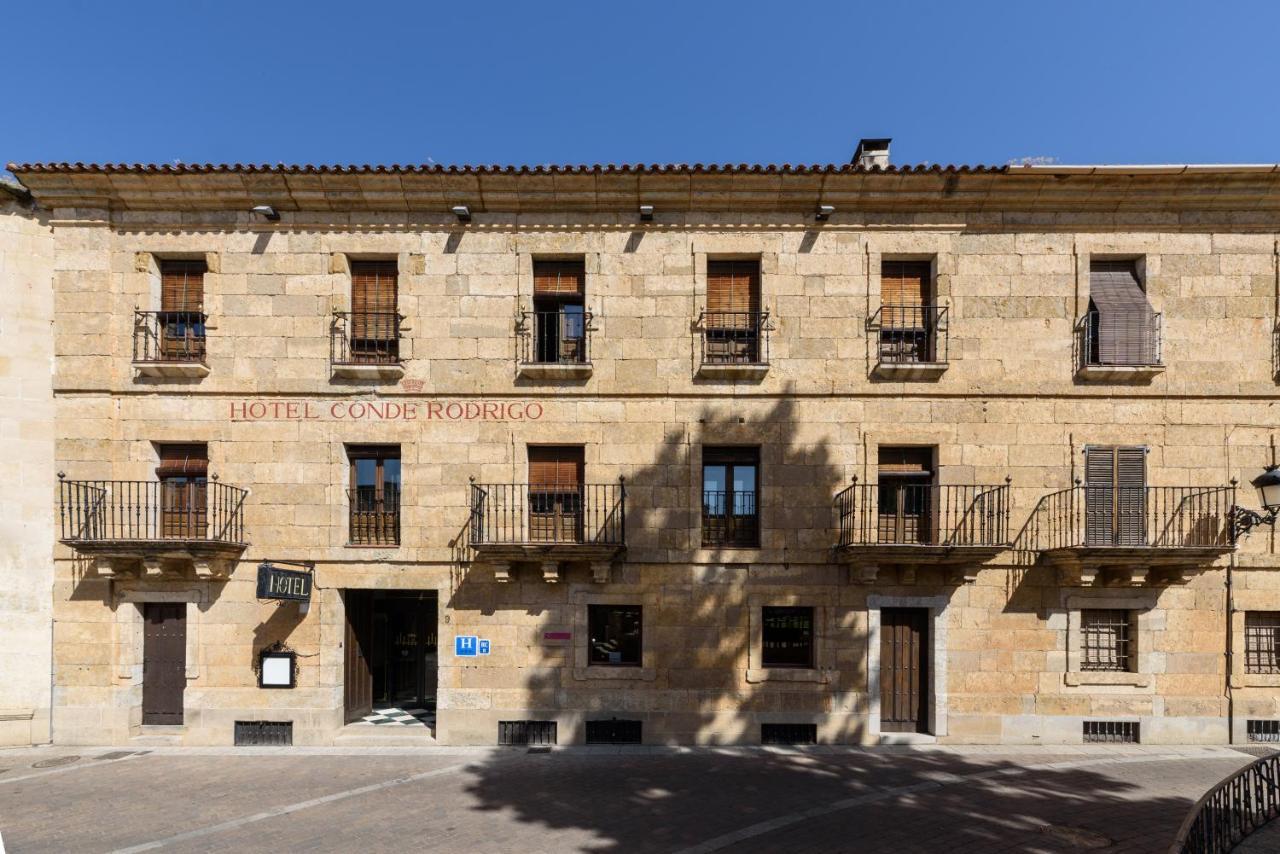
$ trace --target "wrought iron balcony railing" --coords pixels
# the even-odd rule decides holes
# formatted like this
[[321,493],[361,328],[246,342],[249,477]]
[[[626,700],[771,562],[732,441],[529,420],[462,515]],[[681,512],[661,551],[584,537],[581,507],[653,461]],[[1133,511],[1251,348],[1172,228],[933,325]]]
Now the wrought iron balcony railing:
[[1079,367],[1149,367],[1162,365],[1162,315],[1147,308],[1108,311],[1105,317],[1095,310],[1086,313],[1077,323],[1078,353]]
[[400,341],[402,316],[394,311],[361,311],[357,312],[335,312],[331,326],[330,357],[332,365],[398,365],[400,361]]
[[398,486],[385,485],[379,490],[373,487],[358,487],[348,490],[349,512],[349,542],[354,545],[398,545],[400,541],[400,491]]
[[[1186,817],[1170,849],[1170,854],[1228,854],[1250,835],[1280,816],[1280,754],[1272,754],[1259,759],[1225,779],[1200,798]],[[1265,850],[1259,846],[1251,850]]]
[[697,323],[701,330],[701,365],[747,365],[764,366],[769,364],[769,334],[771,330],[769,311],[703,311]]
[[933,364],[944,364],[948,362],[948,307],[943,305],[905,305],[887,304],[880,307],[870,318],[868,325],[879,332],[878,358],[880,363],[888,365]]
[[756,491],[704,491],[702,514],[702,545],[711,547],[722,546],[754,547],[759,545],[760,531]]
[[1172,486],[1118,487],[1084,485],[1049,494],[1042,499],[1028,524],[1034,548],[1039,551],[1068,549],[1121,547],[1162,549],[1229,548],[1231,544],[1229,524],[1230,510],[1234,503],[1234,487],[1176,487]]
[[915,484],[887,481],[879,483],[855,483],[835,496],[837,547],[887,545],[962,547],[999,547],[1009,544],[1010,485],[955,485]]
[[59,479],[59,511],[61,539],[69,544],[174,541],[244,544],[243,506],[248,490],[212,481],[134,481],[100,480],[78,481]]
[[137,364],[160,363],[204,363],[206,356],[206,315],[200,312],[160,311],[134,311],[133,360]]
[[587,545],[626,546],[626,490],[622,480],[614,484],[593,484],[573,486],[543,486],[524,484],[471,484],[471,507],[470,540],[472,546],[497,545]]
[[592,317],[591,312],[553,311],[524,311],[518,327],[521,344],[520,360],[523,365],[584,365],[590,362],[590,336]]

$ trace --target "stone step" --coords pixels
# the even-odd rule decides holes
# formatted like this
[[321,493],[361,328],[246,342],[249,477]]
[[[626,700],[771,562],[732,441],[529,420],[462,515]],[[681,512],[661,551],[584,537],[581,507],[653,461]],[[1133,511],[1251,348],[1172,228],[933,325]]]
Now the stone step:
[[344,727],[334,739],[333,746],[364,747],[411,747],[434,746],[438,743],[426,727],[400,727],[388,725],[363,725],[357,724]]

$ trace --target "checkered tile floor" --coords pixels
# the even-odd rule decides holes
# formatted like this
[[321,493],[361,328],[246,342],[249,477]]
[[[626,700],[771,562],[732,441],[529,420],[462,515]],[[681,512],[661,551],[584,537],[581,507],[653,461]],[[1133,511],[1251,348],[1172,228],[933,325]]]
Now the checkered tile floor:
[[434,710],[417,707],[403,709],[398,707],[374,709],[372,713],[363,717],[362,723],[378,725],[407,726],[413,727],[418,726],[434,729],[436,715]]

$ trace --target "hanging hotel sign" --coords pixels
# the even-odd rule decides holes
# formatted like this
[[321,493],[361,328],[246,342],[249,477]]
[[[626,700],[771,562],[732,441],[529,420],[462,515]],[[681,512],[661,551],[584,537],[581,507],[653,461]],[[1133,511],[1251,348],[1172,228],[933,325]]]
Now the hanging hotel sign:
[[436,422],[483,421],[536,421],[543,417],[545,407],[538,401],[415,400],[406,401],[378,400],[307,401],[263,400],[236,400],[229,403],[229,419],[236,422],[281,421]]
[[310,571],[285,568],[269,562],[263,562],[258,566],[257,597],[261,599],[273,599],[309,602],[311,596],[314,574]]

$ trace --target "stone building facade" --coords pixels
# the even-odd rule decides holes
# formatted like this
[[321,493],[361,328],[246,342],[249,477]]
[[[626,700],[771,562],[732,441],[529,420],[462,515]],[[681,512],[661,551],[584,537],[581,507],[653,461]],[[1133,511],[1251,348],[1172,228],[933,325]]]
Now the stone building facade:
[[[1232,542],[1231,507],[1258,505],[1248,482],[1274,461],[1280,171],[1271,167],[889,167],[856,163],[833,167],[400,168],[11,165],[52,223],[59,542],[54,552],[54,733],[58,742],[228,744],[247,722],[290,723],[293,743],[493,743],[503,737],[691,743],[822,742],[1078,743],[1088,736],[1221,744],[1280,718],[1274,623],[1280,592],[1272,528]],[[259,564],[314,566],[308,604],[260,597]],[[293,653],[294,688],[260,688],[263,651]],[[367,725],[379,709],[421,707],[430,728]]]

